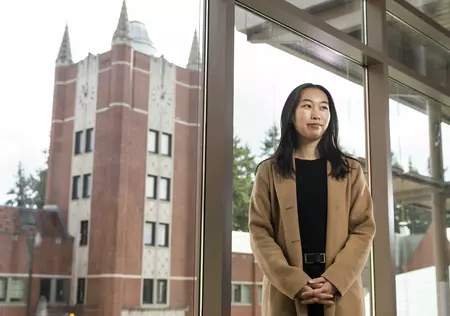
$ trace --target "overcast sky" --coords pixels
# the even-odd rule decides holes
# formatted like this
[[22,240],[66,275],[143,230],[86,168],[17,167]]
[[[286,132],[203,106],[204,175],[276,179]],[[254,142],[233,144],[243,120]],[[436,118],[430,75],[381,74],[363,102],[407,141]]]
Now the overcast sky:
[[[4,31],[0,55],[2,62],[0,76],[3,100],[0,110],[0,141],[3,149],[0,158],[0,204],[6,200],[6,191],[12,186],[18,162],[22,161],[27,171],[31,172],[44,164],[43,150],[48,147],[50,127],[54,77],[54,63],[61,41],[66,21],[69,25],[73,59],[77,62],[89,53],[98,54],[109,50],[112,36],[117,23],[121,7],[122,0],[39,0],[8,1],[8,14],[4,14],[0,20],[0,26]],[[274,122],[278,123],[282,107],[287,96],[294,87],[305,82],[320,83],[330,90],[335,100],[340,121],[342,143],[346,150],[359,156],[364,156],[365,149],[364,118],[363,106],[364,102],[363,88],[309,63],[264,44],[247,43],[246,36],[235,32],[235,132],[257,154],[266,129]],[[181,66],[186,64],[194,31],[200,28],[200,9],[198,0],[181,1],[177,0],[127,0],[129,20],[138,20],[145,23],[151,39],[159,52],[164,54],[169,61]],[[406,166],[410,157],[420,172],[426,174],[429,153],[427,116],[391,101],[391,146],[399,160]],[[443,131],[445,165],[450,166],[450,128],[446,125]]]

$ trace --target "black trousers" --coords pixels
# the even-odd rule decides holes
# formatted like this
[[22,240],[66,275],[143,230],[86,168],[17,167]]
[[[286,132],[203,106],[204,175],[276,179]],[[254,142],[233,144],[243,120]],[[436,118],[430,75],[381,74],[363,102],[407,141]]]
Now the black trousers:
[[[325,264],[318,263],[314,263],[312,264],[304,264],[303,268],[304,268],[305,273],[306,273],[312,278],[317,278],[321,276],[324,272],[325,270]],[[308,316],[324,316],[324,305],[320,304],[310,304],[308,305],[307,306],[308,312]]]

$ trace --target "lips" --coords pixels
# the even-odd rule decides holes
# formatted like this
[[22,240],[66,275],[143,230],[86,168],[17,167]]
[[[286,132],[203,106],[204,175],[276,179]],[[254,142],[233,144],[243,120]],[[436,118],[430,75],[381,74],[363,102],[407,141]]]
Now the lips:
[[319,124],[308,124],[308,126],[315,127],[320,127],[323,125]]

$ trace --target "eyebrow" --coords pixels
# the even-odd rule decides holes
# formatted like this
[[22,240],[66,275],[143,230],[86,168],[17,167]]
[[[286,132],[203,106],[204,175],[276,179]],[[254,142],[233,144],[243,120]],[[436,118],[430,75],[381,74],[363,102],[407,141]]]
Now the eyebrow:
[[[310,99],[306,98],[305,99],[301,99],[300,102],[308,101],[312,103],[314,102]],[[328,101],[324,101],[326,100],[322,101],[319,103],[324,103],[328,105]]]

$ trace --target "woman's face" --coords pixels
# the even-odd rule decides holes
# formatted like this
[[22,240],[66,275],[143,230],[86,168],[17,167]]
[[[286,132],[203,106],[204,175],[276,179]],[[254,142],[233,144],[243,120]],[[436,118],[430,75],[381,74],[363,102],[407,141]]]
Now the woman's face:
[[301,138],[307,141],[316,141],[320,139],[328,127],[330,119],[330,113],[328,99],[326,95],[322,90],[315,88],[308,88],[302,91],[299,103],[294,113],[294,121],[295,127]]

